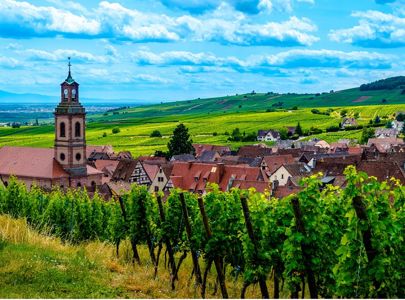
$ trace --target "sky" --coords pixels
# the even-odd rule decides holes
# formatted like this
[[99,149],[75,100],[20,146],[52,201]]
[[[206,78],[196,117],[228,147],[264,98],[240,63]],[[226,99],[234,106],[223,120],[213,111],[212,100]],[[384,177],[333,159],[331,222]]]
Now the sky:
[[129,99],[151,101],[182,100],[249,92],[320,92],[350,88],[368,82],[392,76],[405,75],[405,0],[137,0],[107,1],[85,0],[80,1],[40,0],[19,1],[13,0],[0,0],[0,90],[17,93],[35,93],[56,96],[60,94],[59,85],[67,76],[67,57],[71,57],[73,78],[80,84],[81,97],[109,99]]

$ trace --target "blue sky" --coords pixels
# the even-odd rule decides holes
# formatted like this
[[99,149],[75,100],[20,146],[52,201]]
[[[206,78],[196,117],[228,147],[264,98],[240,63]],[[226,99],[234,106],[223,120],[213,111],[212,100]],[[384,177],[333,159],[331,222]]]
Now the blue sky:
[[391,76],[404,75],[405,59],[405,0],[186,0],[152,0],[94,1],[32,0],[28,1],[0,0],[0,90],[21,93],[29,92],[58,96],[60,83],[67,75],[67,56],[72,56],[73,76],[81,85],[81,97],[162,101],[188,99],[256,91],[293,92],[318,92],[348,88],[366,82]]

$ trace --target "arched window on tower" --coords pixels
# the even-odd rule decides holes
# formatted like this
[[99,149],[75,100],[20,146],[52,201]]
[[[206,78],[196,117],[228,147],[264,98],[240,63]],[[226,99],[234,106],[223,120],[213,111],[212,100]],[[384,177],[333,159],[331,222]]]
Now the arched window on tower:
[[76,122],[75,125],[75,137],[80,137],[81,135],[81,124],[78,122]]
[[60,137],[66,137],[66,127],[64,122],[61,122],[60,125]]

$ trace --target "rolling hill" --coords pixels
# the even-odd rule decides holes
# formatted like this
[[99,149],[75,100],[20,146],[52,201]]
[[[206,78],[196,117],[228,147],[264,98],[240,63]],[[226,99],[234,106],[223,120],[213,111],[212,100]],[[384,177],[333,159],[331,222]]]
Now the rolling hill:
[[394,77],[373,83],[350,89],[338,91],[331,91],[328,93],[306,94],[297,94],[293,93],[279,94],[270,92],[266,93],[257,93],[253,92],[245,94],[218,97],[203,99],[197,99],[182,101],[170,102],[127,109],[116,113],[97,117],[94,119],[104,121],[171,116],[180,116],[202,114],[257,112],[271,111],[279,109],[288,110],[295,107],[301,108],[324,107],[358,106],[379,105],[392,105],[405,103],[405,88],[400,77]]

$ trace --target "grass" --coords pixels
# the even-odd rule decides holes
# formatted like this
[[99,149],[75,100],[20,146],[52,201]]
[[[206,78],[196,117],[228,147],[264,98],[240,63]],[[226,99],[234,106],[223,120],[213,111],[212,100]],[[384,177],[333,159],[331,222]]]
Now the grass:
[[[263,112],[201,113],[178,115],[158,115],[154,117],[136,117],[125,110],[118,115],[98,116],[92,116],[87,125],[87,145],[112,145],[116,151],[126,150],[131,151],[134,156],[152,154],[157,150],[165,150],[170,136],[172,132],[179,122],[183,122],[189,129],[193,141],[197,143],[205,143],[227,145],[234,149],[244,144],[252,144],[252,142],[244,143],[229,142],[225,132],[231,133],[234,128],[238,127],[243,132],[250,133],[262,129],[280,129],[286,126],[296,126],[299,121],[303,129],[308,129],[312,126],[325,130],[330,125],[338,125],[341,120],[340,113],[343,109],[347,110],[348,116],[353,116],[356,112],[360,115],[358,120],[359,124],[366,124],[377,115],[381,117],[386,116],[392,118],[394,113],[398,111],[405,111],[405,104],[385,105],[341,107],[336,107],[330,116],[312,113],[310,108],[294,110],[286,110],[271,112]],[[23,127],[18,129],[6,128],[0,128],[0,146],[6,145],[11,146],[52,147],[54,140],[54,126],[41,126],[39,127]],[[325,133],[315,136],[332,142],[342,138],[358,138],[361,134],[360,130],[347,132]],[[162,134],[163,138],[151,138],[150,135],[153,130],[159,130]],[[145,107],[130,110],[136,114],[149,109]],[[119,126],[121,132],[113,135],[112,128]],[[323,112],[326,108],[318,108]],[[218,136],[212,136],[215,131]],[[104,131],[108,136],[103,137]]]
[[[138,249],[142,259],[142,266],[132,265],[130,246],[127,242],[120,247],[120,257],[116,258],[113,245],[98,242],[76,245],[64,244],[58,239],[45,234],[41,234],[32,229],[21,219],[17,220],[5,215],[0,215],[0,298],[200,298],[199,290],[193,284],[194,280],[190,280],[192,265],[190,255],[184,262],[179,273],[180,280],[176,284],[176,290],[172,291],[170,287],[170,274],[164,267],[164,258],[161,256],[158,278],[154,279],[154,269],[147,259],[148,255],[147,248],[142,246]],[[227,286],[230,297],[238,299],[243,280],[239,277],[236,281],[228,274]],[[213,268],[209,276],[207,288],[207,298],[220,297],[220,291],[214,297],[212,293],[215,280],[215,272]],[[247,298],[261,298],[259,286],[248,288]],[[283,291],[281,295],[284,298],[288,297],[288,291]],[[270,280],[267,287],[272,291],[272,286]]]

